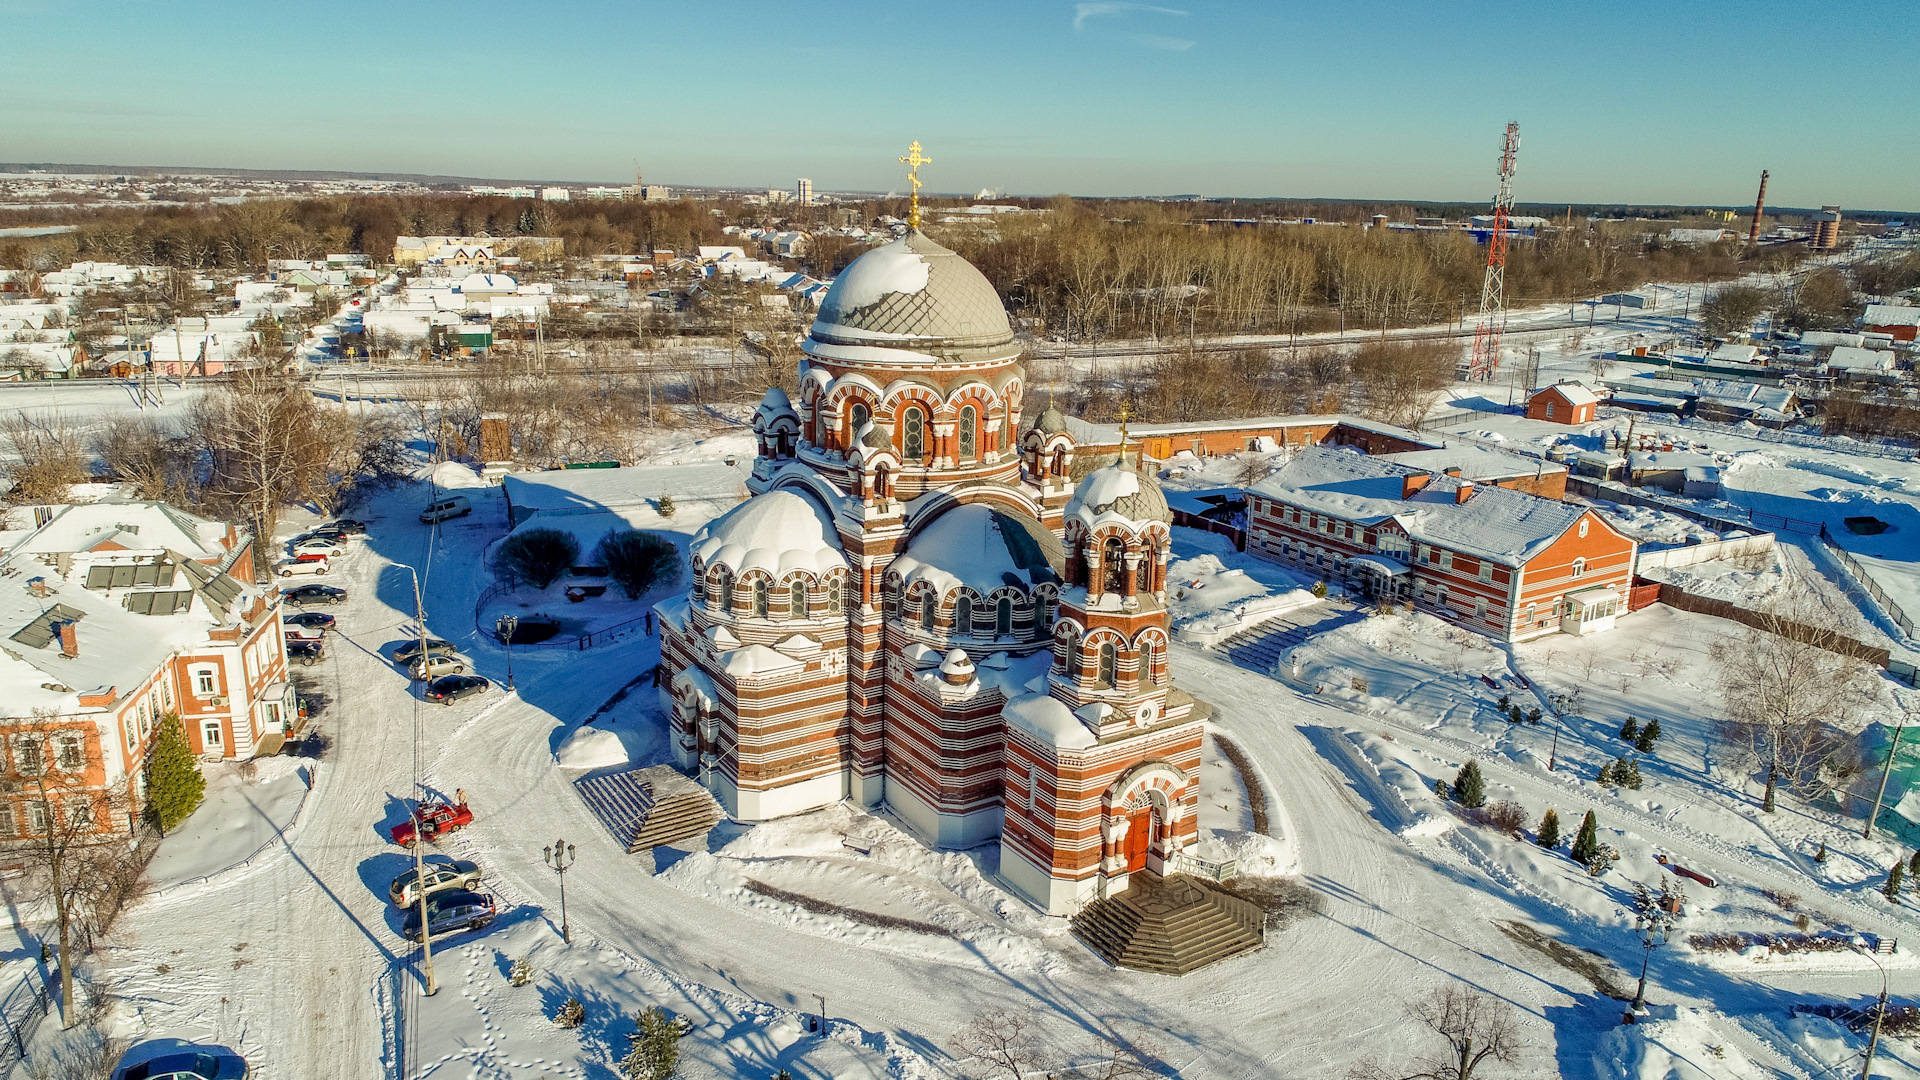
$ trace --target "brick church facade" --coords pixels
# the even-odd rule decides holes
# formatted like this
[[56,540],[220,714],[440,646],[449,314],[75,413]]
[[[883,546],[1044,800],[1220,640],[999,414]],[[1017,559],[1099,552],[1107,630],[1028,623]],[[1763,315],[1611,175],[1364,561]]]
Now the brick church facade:
[[835,281],[805,342],[796,400],[772,388],[753,417],[759,452],[746,503],[706,526],[692,541],[690,590],[658,607],[675,758],[741,820],[769,819],[849,800],[888,809],[934,846],[965,849],[998,840],[1002,880],[1043,910],[1062,915],[1125,887],[1135,871],[1169,872],[1197,838],[1198,775],[1206,707],[1171,685],[1165,595],[1171,516],[1155,481],[1123,453],[1073,483],[1074,443],[1061,416],[1050,409],[1023,428],[1024,375],[1005,308],[980,271],[916,230],[859,258]]

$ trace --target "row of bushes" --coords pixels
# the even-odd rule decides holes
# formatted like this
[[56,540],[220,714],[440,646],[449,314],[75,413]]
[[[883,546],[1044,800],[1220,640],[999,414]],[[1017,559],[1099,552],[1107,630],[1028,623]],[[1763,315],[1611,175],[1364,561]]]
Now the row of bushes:
[[[636,600],[656,586],[677,584],[681,561],[676,547],[661,535],[630,529],[615,529],[603,535],[594,548],[590,564],[612,578],[630,598]],[[493,558],[495,574],[506,580],[544,589],[580,562],[580,543],[571,534],[551,528],[537,528],[518,531],[500,543]]]

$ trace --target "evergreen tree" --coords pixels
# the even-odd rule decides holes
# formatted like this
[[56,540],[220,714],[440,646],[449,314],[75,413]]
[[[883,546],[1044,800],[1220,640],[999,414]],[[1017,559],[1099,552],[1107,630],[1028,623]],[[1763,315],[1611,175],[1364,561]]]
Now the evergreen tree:
[[1541,721],[1543,715],[1541,709],[1536,706],[1528,711],[1526,718],[1529,724],[1538,725]]
[[1909,864],[1909,873],[1920,876],[1920,850],[1916,850]]
[[1597,834],[1597,819],[1594,811],[1588,810],[1585,815],[1571,850],[1573,861],[1585,866],[1598,851],[1599,845]]
[[670,495],[662,494],[657,501],[656,510],[659,517],[669,519],[674,516],[676,508]]
[[1822,841],[1814,857],[1814,861],[1818,864],[1824,864],[1828,858],[1826,846]]
[[1536,842],[1540,847],[1549,849],[1557,847],[1560,837],[1560,828],[1557,813],[1553,808],[1547,808],[1537,829],[1537,837]]
[[1616,778],[1621,786],[1633,790],[1639,790],[1643,783],[1638,766],[1637,760],[1625,760],[1616,770]]
[[650,1007],[636,1017],[639,1030],[630,1036],[630,1051],[621,1063],[622,1075],[629,1080],[666,1080],[676,1073],[678,1058],[678,1042],[687,1030],[679,1021],[657,1007]]
[[1514,724],[1522,723],[1523,717],[1523,713],[1516,707],[1504,713],[1503,718],[1508,722]]
[[1606,786],[1612,786],[1615,782],[1614,775],[1617,759],[1605,763],[1601,766],[1597,776],[1597,782]]
[[1443,801],[1448,801],[1451,797],[1451,791],[1447,782],[1443,779],[1436,779],[1433,786],[1434,794]]
[[1510,711],[1511,707],[1510,695],[1502,694],[1498,701],[1498,707],[1500,711],[1504,713]]
[[148,816],[164,834],[185,821],[203,800],[206,783],[188,745],[182,722],[177,713],[169,712],[162,717],[159,731],[145,770]]
[[1657,741],[1662,734],[1657,720],[1651,720],[1641,731],[1635,742],[1635,750],[1642,754],[1651,754]]
[[1905,865],[1899,861],[1895,861],[1889,873],[1883,892],[1889,901],[1896,904],[1900,903],[1901,894],[1905,870]]
[[1632,716],[1628,716],[1619,732],[1619,738],[1625,741],[1634,742],[1639,736],[1639,729],[1636,719]]
[[1484,782],[1476,760],[1469,760],[1459,771],[1453,784],[1454,796],[1462,806],[1469,808],[1479,808],[1485,804]]

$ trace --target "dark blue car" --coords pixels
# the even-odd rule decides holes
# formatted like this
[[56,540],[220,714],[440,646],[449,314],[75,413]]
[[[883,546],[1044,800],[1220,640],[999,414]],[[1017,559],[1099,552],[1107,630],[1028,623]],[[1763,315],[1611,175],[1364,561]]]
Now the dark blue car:
[[191,1051],[165,1055],[119,1069],[113,1075],[113,1080],[245,1080],[249,1075],[249,1068],[244,1059],[222,1051]]

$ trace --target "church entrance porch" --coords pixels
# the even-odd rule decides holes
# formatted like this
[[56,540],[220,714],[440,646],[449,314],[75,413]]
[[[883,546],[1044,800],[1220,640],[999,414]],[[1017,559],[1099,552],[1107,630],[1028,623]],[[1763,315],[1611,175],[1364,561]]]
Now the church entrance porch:
[[1257,905],[1225,893],[1199,879],[1181,874],[1166,877],[1144,870],[1129,876],[1126,890],[1090,904],[1071,919],[1071,929],[1080,940],[1111,965],[1179,976],[1263,946],[1265,914]]

